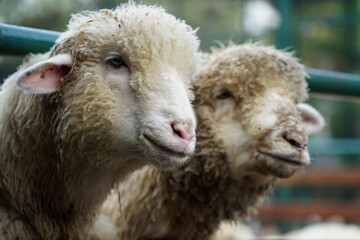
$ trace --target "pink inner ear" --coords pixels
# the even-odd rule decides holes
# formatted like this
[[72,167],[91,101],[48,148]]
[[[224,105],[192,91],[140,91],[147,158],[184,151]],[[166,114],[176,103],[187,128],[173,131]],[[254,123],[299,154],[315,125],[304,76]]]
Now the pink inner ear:
[[26,73],[23,77],[19,80],[18,85],[22,88],[31,92],[40,93],[49,93],[57,91],[59,88],[61,79],[70,72],[70,67],[64,65],[48,64],[44,66],[39,68],[38,68],[31,72]]
[[304,122],[311,123],[315,123],[315,121],[313,117],[308,115],[304,113],[301,114],[302,120]]

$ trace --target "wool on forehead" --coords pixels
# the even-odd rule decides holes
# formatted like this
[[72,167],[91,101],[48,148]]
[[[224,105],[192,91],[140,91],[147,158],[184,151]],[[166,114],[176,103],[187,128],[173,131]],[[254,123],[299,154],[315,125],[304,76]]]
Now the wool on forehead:
[[[146,67],[148,72],[149,63],[156,64],[158,63],[157,59],[162,59],[170,65],[176,63],[188,60],[194,63],[194,68],[178,69],[179,72],[190,73],[194,71],[196,63],[194,54],[200,45],[195,31],[182,20],[178,19],[172,15],[165,12],[162,7],[154,6],[150,6],[129,2],[131,3],[123,4],[112,10],[106,9],[98,11],[85,11],[81,13],[73,15],[68,25],[68,29],[59,37],[51,54],[56,54],[60,52],[79,53],[86,56],[87,58],[98,57],[97,51],[108,48],[108,50],[119,50],[130,63],[139,70],[144,70],[140,67]],[[185,64],[174,64],[180,68]]]
[[278,50],[270,46],[262,46],[258,44],[250,43],[239,45],[230,44],[226,47],[213,48],[211,54],[205,54],[203,62],[194,81],[195,94],[205,101],[208,97],[212,97],[214,89],[218,87],[228,87],[237,98],[244,98],[255,95],[260,91],[271,88],[279,88],[283,89],[285,93],[289,95],[291,99],[297,103],[301,102],[307,98],[307,83],[305,79],[307,76],[304,66],[293,56],[293,53]]

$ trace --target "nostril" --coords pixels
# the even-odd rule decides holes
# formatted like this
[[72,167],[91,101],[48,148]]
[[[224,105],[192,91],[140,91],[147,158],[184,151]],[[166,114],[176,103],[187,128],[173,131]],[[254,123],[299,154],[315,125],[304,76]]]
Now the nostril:
[[299,143],[292,139],[288,140],[288,142],[292,145],[296,146],[297,147],[301,146],[300,145]]
[[303,144],[296,140],[292,138],[290,138],[286,136],[284,136],[284,139],[293,146],[297,148],[299,151],[303,151],[307,145],[305,144]]
[[177,130],[174,126],[174,124],[171,124],[171,126],[173,130],[174,133],[178,136],[182,138],[183,138],[182,135],[181,131]]
[[181,123],[180,124],[174,123],[172,123],[171,126],[173,130],[173,133],[179,137],[185,140],[191,140],[195,135],[194,133],[189,130],[188,131],[185,127],[185,124]]

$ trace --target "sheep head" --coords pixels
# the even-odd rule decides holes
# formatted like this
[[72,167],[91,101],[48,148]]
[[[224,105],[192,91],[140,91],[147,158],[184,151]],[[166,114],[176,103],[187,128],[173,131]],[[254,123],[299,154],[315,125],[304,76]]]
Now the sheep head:
[[63,142],[73,138],[73,134],[83,133],[82,139],[92,139],[88,133],[97,131],[96,135],[100,136],[108,143],[105,148],[114,148],[113,155],[121,158],[125,149],[132,158],[147,159],[158,167],[171,168],[182,163],[193,153],[195,146],[195,115],[190,102],[193,98],[189,85],[197,63],[197,51],[199,43],[194,31],[182,21],[167,13],[162,8],[139,5],[131,2],[120,6],[113,10],[102,10],[98,12],[84,12],[73,16],[68,26],[68,30],[61,35],[46,59],[26,69],[18,75],[17,84],[20,89],[33,94],[52,94],[61,97],[63,107],[62,118],[67,121],[61,126],[69,131],[61,137]]
[[305,80],[306,74],[303,66],[289,53],[283,52],[270,47],[265,47],[254,44],[246,44],[238,46],[231,46],[216,50],[210,55],[206,56],[206,60],[200,70],[194,84],[196,99],[195,107],[200,122],[206,119],[211,120],[214,137],[218,136],[223,141],[230,165],[231,173],[234,178],[244,179],[244,175],[249,176],[261,176],[282,178],[289,177],[300,169],[309,164],[310,159],[307,146],[308,134],[319,131],[324,125],[324,121],[321,115],[313,108],[301,102],[307,97],[307,84]]

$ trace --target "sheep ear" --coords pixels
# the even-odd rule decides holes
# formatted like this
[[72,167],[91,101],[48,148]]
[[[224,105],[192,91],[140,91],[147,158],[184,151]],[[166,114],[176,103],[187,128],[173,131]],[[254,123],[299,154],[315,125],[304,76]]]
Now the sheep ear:
[[38,94],[46,94],[55,92],[59,90],[61,79],[69,73],[71,69],[72,63],[71,55],[67,54],[59,54],[38,63],[30,67],[19,73],[16,79],[16,85],[21,89],[26,92]]
[[325,126],[325,121],[322,115],[314,108],[307,104],[301,103],[297,105],[297,107],[300,111],[302,124],[308,134],[310,134],[318,132]]

